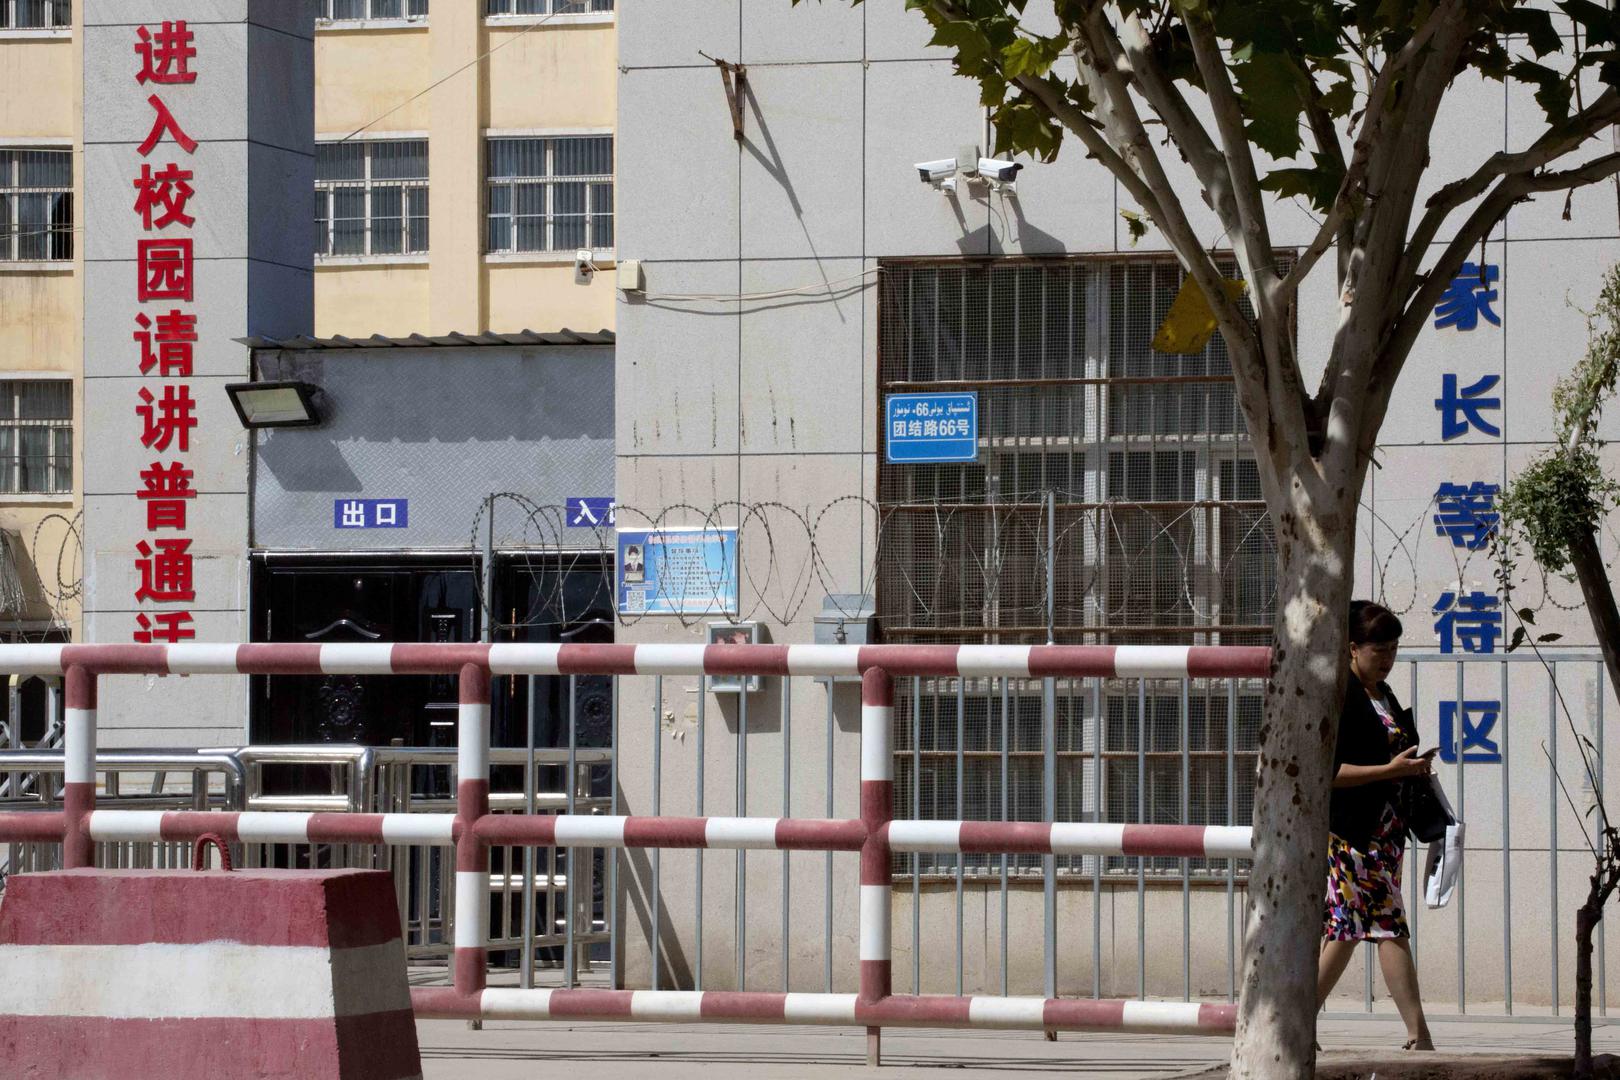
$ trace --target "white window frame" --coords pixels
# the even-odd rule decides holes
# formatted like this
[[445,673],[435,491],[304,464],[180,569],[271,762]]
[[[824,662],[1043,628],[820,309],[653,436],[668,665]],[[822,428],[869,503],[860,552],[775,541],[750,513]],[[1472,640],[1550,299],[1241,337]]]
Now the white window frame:
[[[382,145],[407,142],[428,142],[425,135],[391,133],[385,137],[356,140],[364,149],[364,177],[353,180],[316,180],[314,192],[326,202],[326,236],[325,251],[316,251],[315,258],[318,263],[339,263],[356,260],[377,261],[421,261],[427,256],[431,239],[431,196],[428,178],[415,179],[373,178],[374,149]],[[399,187],[406,191],[402,199],[402,235],[401,250],[396,252],[372,252],[374,224],[373,192],[376,186]],[[338,191],[358,189],[364,191],[364,251],[337,253],[331,251],[336,235],[335,195]],[[428,198],[428,242],[419,247],[412,247],[410,216],[405,210],[409,192],[416,190],[426,193]],[[340,139],[320,140],[317,145],[336,145]]]
[[[51,267],[62,266],[71,267],[74,261],[77,206],[74,201],[73,155],[72,148],[59,145],[28,145],[0,143],[0,195],[12,196],[0,222],[0,270],[39,266]],[[46,227],[47,252],[43,258],[21,257],[21,225],[17,195],[66,195],[70,219],[64,228]],[[68,184],[64,187],[24,188],[20,183],[20,164],[16,156],[25,153],[52,153],[64,155],[68,163],[70,172]],[[53,256],[48,253],[50,236],[59,233],[66,234],[66,255]]]
[[[429,0],[400,0],[403,15],[375,14],[375,7],[385,0],[363,0],[367,13],[360,16],[335,16],[331,13],[334,9],[335,0],[320,0],[316,23],[318,29],[366,29],[417,26],[425,25],[429,15]],[[412,8],[421,8],[414,13]]]
[[[69,416],[65,417],[30,419],[0,417],[0,430],[12,431],[13,448],[10,457],[0,456],[0,501],[61,501],[73,493],[77,435],[74,418],[76,396],[72,376],[56,372],[0,372],[0,385],[9,385],[13,398],[9,407],[13,413],[20,413],[20,387],[32,383],[61,383],[68,387]],[[20,491],[21,468],[20,435],[21,430],[40,428],[50,430],[47,453],[47,486],[43,491]],[[56,431],[67,431],[69,446],[64,460],[56,454]]]
[[32,9],[35,5],[23,0],[0,0],[0,34],[34,35],[43,32],[55,37],[72,31],[72,0],[38,0],[38,6],[46,13],[46,19],[42,24],[21,26],[16,23],[18,12],[26,7]]
[[534,0],[535,5],[542,10],[520,11],[514,9],[528,0],[480,0],[486,21],[498,24],[524,21],[547,20],[555,22],[611,22],[616,14],[617,0]]
[[[612,259],[615,245],[598,243],[594,219],[602,214],[593,211],[594,200],[593,185],[607,184],[616,205],[617,143],[612,131],[592,130],[535,132],[485,132],[484,247],[486,256],[494,261],[522,261],[572,255],[577,249],[588,248],[599,258]],[[539,184],[546,188],[545,233],[541,248],[517,247],[516,192],[509,193],[507,213],[497,214],[491,210],[491,192],[498,187]],[[553,173],[556,145],[560,140],[581,138],[607,138],[614,156],[614,171],[610,173],[560,176]],[[549,175],[494,177],[487,174],[491,143],[520,140],[542,141],[545,145],[545,171]],[[552,211],[554,187],[560,184],[585,184],[585,243],[558,247],[555,237],[556,214]],[[497,248],[490,245],[490,222],[498,216],[508,220],[509,246]],[[606,212],[616,238],[616,208]]]

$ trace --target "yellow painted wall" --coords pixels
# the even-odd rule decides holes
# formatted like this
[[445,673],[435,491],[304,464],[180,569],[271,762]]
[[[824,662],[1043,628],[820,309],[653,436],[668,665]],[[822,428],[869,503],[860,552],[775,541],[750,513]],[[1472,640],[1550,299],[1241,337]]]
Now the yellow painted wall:
[[[315,35],[316,105],[316,130],[318,135],[347,134],[376,119],[428,86],[436,76],[430,77],[430,31],[422,29],[320,31]],[[429,94],[388,115],[369,135],[392,131],[428,131],[431,105]]]
[[379,333],[388,336],[404,336],[422,330],[423,316],[429,302],[429,273],[426,264],[377,264],[356,266],[320,266],[315,272],[315,332],[317,336],[367,336]]
[[617,60],[615,24],[543,25],[513,40],[523,29],[498,26],[487,31],[487,49],[507,44],[488,56],[488,91],[483,119],[486,129],[538,128],[613,128],[616,116]]
[[390,334],[612,328],[615,298],[608,274],[588,286],[575,284],[571,262],[552,255],[546,264],[505,264],[483,258],[483,142],[486,131],[612,130],[616,116],[616,26],[612,23],[491,25],[480,16],[482,5],[469,2],[436,5],[426,28],[319,32],[316,38],[317,130],[324,135],[352,132],[451,72],[472,65],[367,131],[373,137],[392,131],[428,133],[432,241],[426,265],[326,263],[316,273],[316,333],[321,334]]
[[499,333],[530,329],[543,332],[565,328],[583,332],[614,328],[616,296],[612,268],[599,271],[589,285],[576,284],[572,261],[562,265],[489,264],[486,268],[488,308],[485,328]]
[[75,274],[70,271],[34,272],[6,272],[0,262],[0,370],[58,370],[71,375],[81,368],[80,308],[82,295]]
[[[83,621],[77,598],[64,597],[83,572],[78,540],[68,523],[77,512],[81,486],[84,428],[75,420],[75,492],[61,495],[16,497],[0,495],[0,527],[17,534],[18,572],[30,601],[23,611],[0,616],[0,631],[18,630],[20,623],[65,623],[79,639]],[[82,242],[76,245],[80,257],[47,271],[7,269],[0,263],[0,373],[55,370],[79,383],[82,370]],[[9,140],[71,140],[75,151],[82,151],[82,41],[79,5],[75,5],[73,34],[48,38],[9,38],[0,43],[0,135]],[[75,207],[83,207],[82,153],[75,153]],[[82,417],[82,394],[75,388],[75,418]]]
[[66,137],[78,130],[80,85],[78,52],[75,37],[42,39],[6,40],[0,48],[0,134],[8,137]]

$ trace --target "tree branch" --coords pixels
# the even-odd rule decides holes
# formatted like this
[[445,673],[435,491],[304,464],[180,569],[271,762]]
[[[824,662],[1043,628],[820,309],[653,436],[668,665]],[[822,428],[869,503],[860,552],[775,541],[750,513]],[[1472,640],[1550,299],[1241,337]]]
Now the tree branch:
[[1332,158],[1344,171],[1344,178],[1327,217],[1298,264],[1285,280],[1279,292],[1290,299],[1316,262],[1334,240],[1338,240],[1339,285],[1342,291],[1351,267],[1350,249],[1354,239],[1350,222],[1354,219],[1352,200],[1363,197],[1364,180],[1377,135],[1383,123],[1395,77],[1407,69],[1421,50],[1430,42],[1446,18],[1461,10],[1464,0],[1447,0],[1378,72],[1367,91],[1367,103],[1363,112],[1359,136],[1353,144],[1351,160],[1346,164],[1333,121],[1322,109],[1314,83],[1306,91],[1307,114],[1318,149]]
[[[1244,123],[1241,103],[1233,86],[1208,14],[1197,14],[1183,9],[1184,23],[1188,30],[1196,62],[1215,115],[1221,150],[1236,205],[1239,230],[1234,245],[1244,263],[1245,276],[1249,279],[1263,327],[1275,313],[1269,310],[1274,302],[1270,286],[1276,277],[1268,223],[1251,144]],[[1269,279],[1260,275],[1270,269]]]
[[1403,285],[1412,280],[1428,246],[1435,238],[1447,217],[1457,208],[1484,193],[1492,181],[1500,177],[1531,172],[1576,149],[1589,138],[1595,137],[1599,129],[1620,120],[1620,92],[1610,87],[1569,121],[1570,130],[1549,128],[1527,150],[1513,153],[1497,152],[1470,176],[1443,186],[1425,202],[1426,210],[1410,240],[1401,278]]
[[[1404,359],[1440,297],[1468,255],[1483,240],[1513,205],[1531,193],[1571,190],[1620,174],[1620,152],[1615,152],[1560,172],[1514,173],[1501,177],[1471,214],[1425,276],[1400,317],[1376,351],[1372,388],[1385,402]],[[1375,414],[1382,418],[1382,408]]]

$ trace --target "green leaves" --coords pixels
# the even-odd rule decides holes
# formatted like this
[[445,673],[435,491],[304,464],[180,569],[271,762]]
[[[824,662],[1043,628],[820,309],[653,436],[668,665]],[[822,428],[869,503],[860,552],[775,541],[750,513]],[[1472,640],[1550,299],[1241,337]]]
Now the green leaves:
[[1331,209],[1343,180],[1344,172],[1335,162],[1325,159],[1319,154],[1313,154],[1314,167],[1292,167],[1273,170],[1261,179],[1260,187],[1275,193],[1280,198],[1305,198],[1316,211],[1326,213]]
[[1292,158],[1302,149],[1301,120],[1304,109],[1305,76],[1289,55],[1276,52],[1258,52],[1250,45],[1235,51],[1231,68],[1239,93],[1246,120],[1246,130],[1252,142],[1273,157],[1280,159]]
[[1545,65],[1525,59],[1510,64],[1508,74],[1519,80],[1536,86],[1535,99],[1542,108],[1549,123],[1556,126],[1569,118],[1574,85],[1561,73]]

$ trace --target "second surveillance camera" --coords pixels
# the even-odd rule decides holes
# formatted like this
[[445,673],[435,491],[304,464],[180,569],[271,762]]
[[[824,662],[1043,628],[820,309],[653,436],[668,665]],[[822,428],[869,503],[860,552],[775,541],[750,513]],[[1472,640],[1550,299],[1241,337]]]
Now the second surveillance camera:
[[938,184],[947,179],[955,177],[958,167],[957,159],[953,158],[919,163],[915,165],[921,181],[925,183]]
[[979,158],[978,163],[978,174],[986,180],[1003,183],[1015,182],[1017,174],[1023,167],[1022,163],[997,159]]

